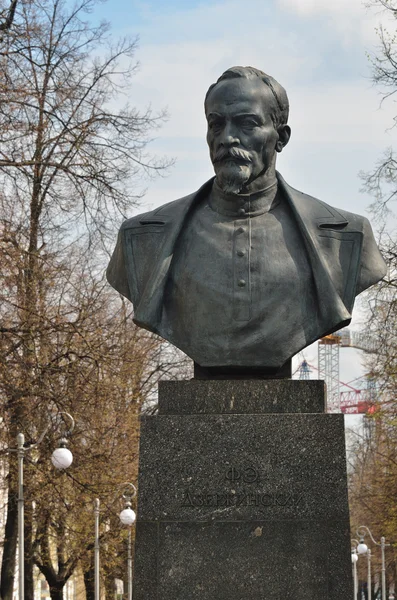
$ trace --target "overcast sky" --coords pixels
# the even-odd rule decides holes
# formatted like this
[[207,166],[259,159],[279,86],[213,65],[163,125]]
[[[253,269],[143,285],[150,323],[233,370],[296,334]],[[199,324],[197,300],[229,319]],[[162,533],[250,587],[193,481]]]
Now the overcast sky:
[[[139,47],[136,55],[140,68],[133,82],[131,104],[142,108],[150,103],[155,110],[167,107],[170,119],[156,135],[151,147],[153,153],[173,157],[177,160],[168,177],[149,182],[142,212],[192,192],[213,174],[205,141],[206,127],[203,110],[203,101],[206,90],[224,70],[233,65],[254,66],[273,76],[286,88],[290,101],[291,140],[278,159],[278,168],[290,185],[343,209],[364,214],[372,199],[360,191],[359,171],[371,170],[387,146],[392,145],[395,131],[390,129],[396,108],[392,100],[380,106],[380,91],[372,86],[370,62],[367,55],[375,53],[378,42],[375,27],[386,18],[382,13],[367,9],[361,0],[223,0],[155,0],[150,2],[130,0],[112,0],[101,6],[95,15],[107,18],[112,24],[114,33],[140,35]],[[362,373],[359,352],[342,350],[341,379],[350,380]],[[316,361],[316,347],[307,351],[307,359]]]

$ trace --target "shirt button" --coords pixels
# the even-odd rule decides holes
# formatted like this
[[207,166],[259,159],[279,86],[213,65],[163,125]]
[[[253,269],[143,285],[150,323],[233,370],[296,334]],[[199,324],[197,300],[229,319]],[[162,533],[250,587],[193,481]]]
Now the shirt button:
[[239,233],[243,233],[245,232],[245,228],[243,227],[239,227],[237,231]]
[[240,279],[238,282],[238,286],[240,287],[244,287],[246,285],[246,281],[244,279]]
[[245,255],[245,251],[243,250],[239,250],[238,249],[237,254],[239,257],[243,257]]
[[239,216],[245,216],[246,212],[244,208],[240,208],[238,211]]

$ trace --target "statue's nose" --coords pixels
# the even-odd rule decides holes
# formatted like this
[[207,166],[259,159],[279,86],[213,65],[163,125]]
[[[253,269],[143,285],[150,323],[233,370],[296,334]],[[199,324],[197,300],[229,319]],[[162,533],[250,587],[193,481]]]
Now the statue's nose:
[[240,144],[240,141],[236,131],[232,124],[227,123],[224,128],[219,141],[222,145],[226,147],[230,147],[235,146]]

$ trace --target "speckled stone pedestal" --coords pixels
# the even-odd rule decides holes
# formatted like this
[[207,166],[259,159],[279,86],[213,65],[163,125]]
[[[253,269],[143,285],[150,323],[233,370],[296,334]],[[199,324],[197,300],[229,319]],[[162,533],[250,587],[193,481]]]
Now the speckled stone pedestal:
[[324,414],[324,383],[317,381],[193,381],[161,382],[159,392],[159,415],[142,418],[141,429],[138,510],[135,553],[134,600],[350,600],[352,593],[349,523],[343,415]]

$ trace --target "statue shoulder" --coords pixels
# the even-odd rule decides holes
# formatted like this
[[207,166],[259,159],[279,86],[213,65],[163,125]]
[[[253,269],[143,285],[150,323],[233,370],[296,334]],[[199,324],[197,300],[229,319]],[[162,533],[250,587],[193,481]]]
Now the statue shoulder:
[[164,225],[170,222],[177,222],[185,217],[186,213],[192,205],[198,202],[210,192],[214,178],[206,182],[197,191],[167,203],[156,208],[151,211],[137,215],[123,222],[121,230],[133,229],[149,225]]
[[[316,240],[325,253],[329,252],[328,246],[333,245],[338,252],[332,254],[332,259],[329,264],[330,271],[334,271],[334,266],[340,265],[343,257],[348,257],[350,267],[351,242],[360,243],[360,252],[356,266],[358,276],[356,290],[356,295],[380,280],[386,274],[386,266],[375,239],[369,220],[364,216],[332,206],[321,200],[293,188],[286,183],[278,173],[279,182],[290,202],[291,207],[303,225],[311,240]],[[331,238],[348,241],[348,245],[344,244],[346,251],[341,253],[341,246],[334,242],[330,242]]]
[[135,216],[123,222],[121,226],[121,230],[133,229],[142,227],[149,225],[163,225],[167,222],[175,220],[184,215],[187,209],[194,200],[196,196],[196,192],[165,204],[153,210]]
[[317,227],[321,228],[334,225],[338,227],[344,227],[348,230],[352,229],[364,232],[370,227],[369,220],[365,217],[336,207],[316,197],[296,189],[289,185],[279,176],[282,181],[282,186],[287,192],[300,214],[305,215],[307,221],[312,221]]

